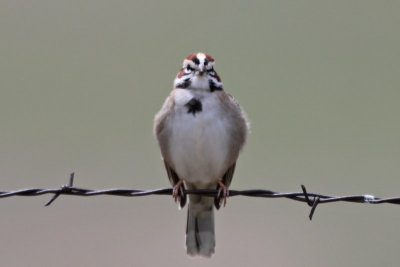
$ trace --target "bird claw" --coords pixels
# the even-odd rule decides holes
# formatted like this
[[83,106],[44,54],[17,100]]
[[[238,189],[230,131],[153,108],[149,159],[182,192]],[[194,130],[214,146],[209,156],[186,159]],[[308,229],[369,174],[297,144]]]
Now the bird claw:
[[174,185],[172,195],[174,199],[175,202],[179,201],[180,203],[182,199],[184,199],[185,196],[183,183],[183,179],[181,179]]
[[226,205],[228,195],[229,197],[229,192],[228,188],[222,181],[218,179],[219,189],[218,188],[217,199],[219,200],[219,204],[223,203],[224,208]]

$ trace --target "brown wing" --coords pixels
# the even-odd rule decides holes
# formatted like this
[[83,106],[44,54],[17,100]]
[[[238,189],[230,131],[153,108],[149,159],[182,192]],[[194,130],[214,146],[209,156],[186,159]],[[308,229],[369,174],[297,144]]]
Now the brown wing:
[[[166,127],[166,123],[170,114],[174,107],[173,94],[171,93],[167,98],[164,103],[160,111],[156,115],[154,121],[154,133],[156,137],[162,154],[165,167],[169,180],[172,186],[175,186],[178,182],[180,180],[177,174],[168,162],[167,162],[165,158],[168,158],[169,150],[168,143],[168,127]],[[185,206],[187,198],[185,194],[181,194],[178,197],[181,208]],[[183,184],[181,184],[182,189],[185,189]]]
[[[231,142],[229,146],[230,148],[229,158],[227,162],[227,166],[230,166],[225,173],[221,179],[221,180],[225,186],[229,187],[231,183],[235,169],[237,159],[240,151],[244,145],[246,141],[249,128],[249,124],[246,115],[236,100],[232,96],[228,94],[223,91],[219,91],[218,93],[223,107],[226,111],[226,118],[232,121],[230,131],[231,135]],[[214,203],[217,209],[219,209],[221,201],[221,197],[215,198]],[[216,189],[219,190],[219,184]]]
[[225,185],[225,186],[229,187],[231,183],[235,169],[236,163],[235,161],[230,168],[228,168],[227,172],[226,172],[221,180],[222,180],[222,181]]
[[225,110],[225,118],[231,121],[231,126],[230,130],[232,143],[230,145],[232,158],[231,162],[228,166],[235,162],[238,156],[239,152],[245,144],[249,130],[249,123],[247,117],[245,113],[241,108],[237,101],[230,95],[223,91],[219,91],[218,94],[221,101],[222,106]]
[[[227,187],[229,187],[232,180],[235,169],[236,162],[234,162],[228,169],[224,175],[221,180],[223,184]],[[221,201],[221,198],[224,196],[214,197],[214,204],[217,209],[221,208],[220,207]],[[218,183],[217,187],[217,191],[220,187],[220,186]]]
[[[174,170],[168,165],[168,164],[164,159],[164,164],[166,169],[169,180],[172,186],[175,186],[178,182],[180,180],[178,176]],[[180,207],[183,208],[185,205],[187,201],[187,199],[186,194],[179,194],[178,198],[179,200]],[[185,189],[184,184],[182,182],[181,186],[184,191]]]
[[172,186],[174,186],[178,183],[179,179],[179,178],[175,171],[170,167],[168,163],[164,160],[164,164],[166,169],[169,180]]
[[172,170],[171,164],[168,164],[167,160],[169,157],[169,141],[170,131],[168,128],[168,120],[171,115],[174,105],[173,97],[168,96],[159,112],[156,115],[154,119],[154,134],[158,142],[167,172],[170,181],[173,186],[176,184],[179,178],[173,169]]
[[172,92],[166,99],[162,107],[159,112],[155,115],[154,121],[154,125],[153,130],[156,137],[159,143],[161,149],[162,151],[163,147],[161,147],[162,143],[163,132],[165,132],[165,124],[168,117],[171,113],[173,109],[175,104],[173,99]]

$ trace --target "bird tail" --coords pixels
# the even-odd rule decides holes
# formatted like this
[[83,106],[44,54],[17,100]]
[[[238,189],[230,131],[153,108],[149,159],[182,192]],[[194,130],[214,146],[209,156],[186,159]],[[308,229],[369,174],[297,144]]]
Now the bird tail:
[[215,250],[215,235],[214,220],[213,203],[213,199],[209,197],[203,197],[192,195],[189,200],[187,219],[186,238],[186,242],[187,254],[193,256],[198,255],[206,257],[211,257]]

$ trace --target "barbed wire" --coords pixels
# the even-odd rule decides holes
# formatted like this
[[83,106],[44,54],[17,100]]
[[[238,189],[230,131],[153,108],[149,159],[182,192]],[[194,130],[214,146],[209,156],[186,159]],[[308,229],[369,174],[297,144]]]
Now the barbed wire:
[[[311,193],[307,191],[305,186],[301,185],[302,192],[292,192],[284,193],[268,190],[259,189],[249,190],[229,190],[229,197],[240,196],[270,198],[285,198],[305,203],[312,208],[309,215],[309,219],[312,220],[317,205],[326,203],[339,202],[365,203],[368,204],[381,204],[385,203],[396,204],[400,204],[400,197],[384,198],[377,197],[370,195],[331,196],[317,193]],[[81,188],[73,186],[74,178],[74,173],[71,173],[68,185],[63,185],[59,188],[51,189],[33,188],[10,191],[0,191],[0,198],[4,198],[14,196],[38,196],[46,194],[54,194],[53,196],[44,206],[48,206],[54,202],[60,195],[89,196],[107,195],[129,197],[135,197],[153,195],[172,195],[173,189],[171,188],[166,188],[151,190],[129,189],[123,188],[96,190]],[[202,190],[184,190],[184,194],[190,194],[210,196],[217,196],[219,190],[200,189]]]

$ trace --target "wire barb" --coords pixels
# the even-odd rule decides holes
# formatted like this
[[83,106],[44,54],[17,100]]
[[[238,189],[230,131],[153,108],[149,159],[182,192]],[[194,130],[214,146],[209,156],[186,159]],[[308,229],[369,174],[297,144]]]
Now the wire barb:
[[319,204],[320,198],[321,197],[317,197],[319,196],[313,198],[313,200],[311,200],[305,186],[303,185],[301,185],[302,191],[303,191],[304,197],[307,203],[310,207],[312,207],[309,215],[309,219],[312,220],[313,215],[318,204]]
[[[251,197],[272,198],[284,198],[305,203],[312,208],[309,214],[309,219],[312,220],[316,208],[319,204],[335,202],[346,202],[372,204],[381,204],[385,203],[396,204],[400,204],[400,197],[385,198],[381,198],[371,195],[333,196],[307,192],[306,187],[301,185],[302,192],[294,192],[284,193],[268,190],[257,189],[251,190],[229,190],[228,197],[241,196]],[[105,195],[129,197],[135,197],[153,195],[173,195],[173,188],[166,188],[150,190],[146,190],[123,188],[97,190],[75,187],[73,186],[74,180],[74,173],[71,173],[68,184],[55,189],[31,188],[12,191],[0,191],[0,198],[4,198],[14,196],[37,196],[47,194],[53,194],[52,198],[44,206],[48,206],[54,202],[60,195],[89,196]],[[218,190],[214,189],[200,189],[196,190],[184,190],[184,194],[193,194],[214,197],[218,194]]]
[[70,175],[69,185],[62,185],[58,192],[56,192],[52,198],[45,204],[45,206],[49,206],[51,204],[63,193],[67,193],[71,192],[71,188],[73,187],[74,176],[74,172],[73,171]]
[[311,221],[316,208],[319,203],[320,198],[318,197],[314,198],[314,199],[311,210],[309,216],[310,221]]

